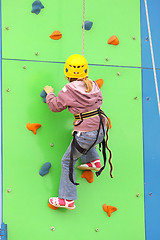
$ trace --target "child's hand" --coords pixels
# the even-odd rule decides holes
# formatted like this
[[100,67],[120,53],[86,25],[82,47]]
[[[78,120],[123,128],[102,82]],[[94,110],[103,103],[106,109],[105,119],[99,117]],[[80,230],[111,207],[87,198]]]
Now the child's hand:
[[44,87],[45,92],[48,94],[51,92],[53,93],[53,88],[52,87],[47,85],[47,86]]

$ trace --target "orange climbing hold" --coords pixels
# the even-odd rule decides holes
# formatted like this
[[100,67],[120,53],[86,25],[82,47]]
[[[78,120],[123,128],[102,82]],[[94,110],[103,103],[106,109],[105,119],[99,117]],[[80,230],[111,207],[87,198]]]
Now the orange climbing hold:
[[83,172],[81,176],[81,177],[86,179],[89,183],[92,183],[94,181],[93,172],[91,170],[87,170]]
[[62,33],[59,31],[57,30],[55,31],[49,36],[51,39],[58,40],[62,38]]
[[103,82],[103,79],[99,79],[97,80],[96,81],[96,82],[99,88],[101,88],[103,84],[104,80]]
[[41,127],[41,124],[37,123],[34,123],[30,124],[32,123],[27,123],[26,126],[28,130],[33,131],[34,134],[36,134],[36,130]]
[[114,34],[113,36],[109,38],[108,43],[108,44],[117,45],[119,44],[119,40]]
[[48,204],[48,205],[51,209],[56,210],[59,208],[57,207],[55,207],[49,203]]
[[113,128],[112,127],[111,120],[108,116],[109,124],[109,129]]
[[115,212],[116,210],[117,212],[117,208],[116,207],[105,204],[103,204],[103,210],[107,213],[109,217],[111,217],[111,213]]

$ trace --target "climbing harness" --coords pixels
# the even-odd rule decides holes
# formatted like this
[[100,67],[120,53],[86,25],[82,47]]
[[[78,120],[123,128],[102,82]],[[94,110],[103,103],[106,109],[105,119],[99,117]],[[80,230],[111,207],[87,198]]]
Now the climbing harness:
[[[98,177],[104,169],[106,164],[106,147],[109,152],[109,157],[110,173],[111,178],[113,178],[112,171],[113,171],[113,167],[111,162],[112,154],[112,153],[108,146],[108,136],[109,124],[109,120],[108,118],[102,110],[102,109],[99,108],[97,109],[89,112],[77,114],[74,115],[75,119],[81,121],[77,124],[76,125],[74,121],[74,124],[76,126],[80,125],[83,121],[85,119],[90,118],[95,116],[99,116],[100,119],[99,128],[97,132],[96,140],[94,142],[90,147],[89,149],[85,149],[80,146],[77,141],[75,137],[76,131],[74,131],[73,135],[73,139],[71,145],[70,161],[69,170],[69,178],[71,182],[75,185],[79,185],[79,183],[75,183],[73,179],[73,153],[75,147],[81,154],[82,154],[86,155],[91,148],[95,145],[98,139],[100,130],[102,126],[104,136],[103,141],[99,144],[100,150],[101,148],[101,143],[102,145],[102,150],[104,161],[104,165],[96,174]],[[107,122],[106,137],[106,141],[105,138],[105,132],[104,125],[102,120],[102,116],[103,116],[106,118]]]

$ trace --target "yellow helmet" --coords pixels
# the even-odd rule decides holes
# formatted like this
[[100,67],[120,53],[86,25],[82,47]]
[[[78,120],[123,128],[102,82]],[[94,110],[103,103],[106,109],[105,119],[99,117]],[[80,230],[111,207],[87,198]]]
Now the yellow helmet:
[[67,77],[72,78],[86,78],[84,77],[88,76],[89,71],[88,64],[87,60],[81,55],[77,54],[73,54],[75,55],[71,55],[66,61],[64,68],[64,72]]

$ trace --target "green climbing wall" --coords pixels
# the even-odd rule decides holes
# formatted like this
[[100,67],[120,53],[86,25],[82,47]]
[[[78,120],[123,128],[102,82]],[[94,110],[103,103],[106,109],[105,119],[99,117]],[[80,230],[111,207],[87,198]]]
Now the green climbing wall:
[[[55,62],[64,62],[69,55],[75,53],[82,53],[82,1],[67,1],[63,0],[57,1],[46,0],[43,4],[45,8],[37,15],[30,13],[32,1],[6,1],[2,0],[2,53],[3,57],[2,66],[3,112],[3,219],[8,225],[8,240],[26,240],[30,239],[39,240],[49,240],[53,238],[59,240],[64,238],[68,240],[95,239],[103,240],[107,238],[113,240],[119,239],[140,240],[145,240],[144,221],[143,178],[142,106],[141,85],[141,69],[122,67],[90,66],[90,77],[94,80],[101,78],[105,80],[102,89],[104,97],[103,109],[112,120],[112,128],[109,134],[109,145],[113,152],[114,179],[110,179],[108,166],[99,178],[95,177],[93,184],[87,183],[85,179],[81,179],[81,171],[76,170],[76,180],[81,183],[78,187],[78,198],[75,211],[71,211],[64,209],[52,210],[47,205],[49,196],[57,196],[61,171],[61,159],[71,139],[73,116],[66,110],[60,113],[52,113],[39,95],[45,85],[53,85],[56,95],[66,83],[63,72],[64,64]],[[93,28],[86,32],[85,55],[90,63],[118,65],[123,66],[141,66],[140,45],[140,4],[138,0],[126,0],[118,1],[100,0],[96,3],[90,0],[86,0],[86,19],[94,22]],[[118,211],[109,218],[101,208],[104,203],[118,207]],[[40,167],[47,161],[51,161],[52,167],[49,174],[43,177],[38,174]],[[26,122],[35,122],[43,124],[36,135],[26,129]],[[114,34],[120,38],[120,45],[116,46],[107,45],[108,38]],[[60,30],[64,36],[58,41],[50,40],[49,35],[55,30]],[[105,57],[110,57],[110,62],[105,62]],[[11,193],[7,193],[7,188],[11,188]],[[6,26],[10,26],[10,30],[5,30]],[[6,92],[6,88],[10,88],[11,92]],[[140,198],[136,197],[136,193],[140,193]],[[50,230],[53,225],[56,231]],[[136,40],[132,40],[132,36],[136,36]],[[35,52],[39,52],[39,56],[35,56]],[[54,147],[50,147],[50,143],[54,143]],[[24,64],[27,68],[23,69]],[[121,75],[117,76],[118,71]],[[99,232],[94,231],[98,228]]]

